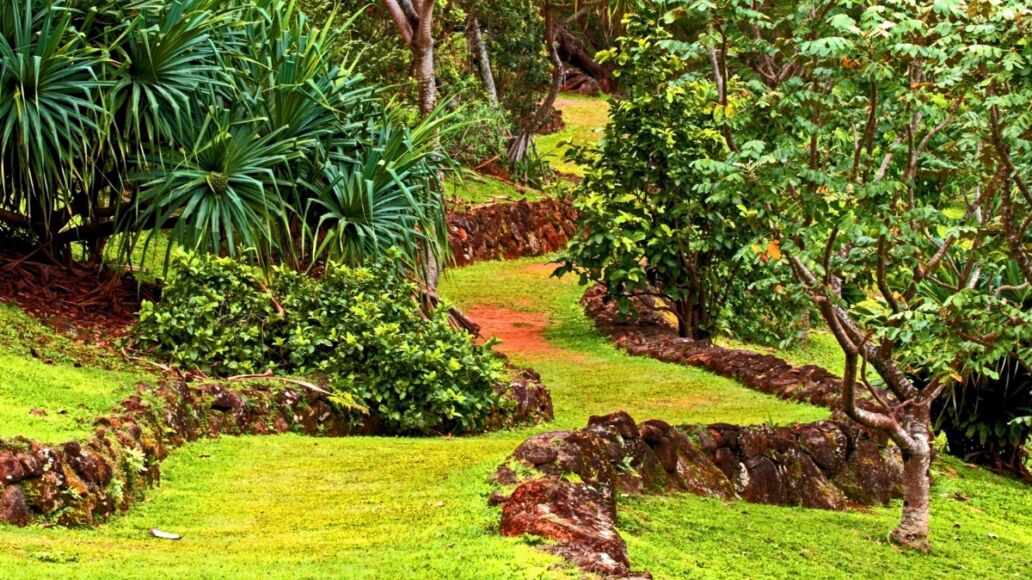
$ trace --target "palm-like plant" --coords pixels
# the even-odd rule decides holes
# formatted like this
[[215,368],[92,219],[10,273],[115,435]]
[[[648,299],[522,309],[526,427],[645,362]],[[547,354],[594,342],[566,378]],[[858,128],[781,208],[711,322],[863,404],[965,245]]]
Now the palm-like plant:
[[371,140],[349,155],[338,149],[324,169],[325,182],[307,203],[305,237],[312,247],[312,256],[350,263],[361,263],[380,256],[391,246],[400,249],[414,271],[419,270],[419,263],[412,259],[424,251],[441,256],[448,245],[444,219],[443,198],[439,195],[441,170],[447,165],[437,148],[437,130],[449,117],[438,108],[414,129],[400,128],[395,115],[386,115]]
[[277,174],[280,167],[297,158],[299,153],[291,140],[281,139],[278,132],[258,136],[254,135],[253,121],[241,110],[221,111],[212,106],[199,121],[183,123],[183,129],[173,130],[176,142],[184,145],[184,149],[166,151],[162,159],[153,159],[148,163],[157,169],[144,175],[135,209],[140,208],[135,223],[140,231],[149,227],[152,236],[158,226],[170,227],[171,238],[189,250],[236,255],[240,249],[255,250],[259,259],[273,254],[273,224],[286,215],[280,188],[286,186]]
[[3,190],[2,207],[18,225],[27,225],[38,235],[44,236],[51,228],[64,226],[64,222],[55,210],[69,202],[70,196],[83,187],[82,160],[89,157],[99,137],[99,122],[102,112],[95,98],[105,85],[97,76],[101,62],[96,52],[85,46],[70,27],[70,16],[56,11],[38,12],[30,0],[17,0],[0,7],[0,184]]
[[173,243],[193,250],[245,256],[265,264],[285,260],[305,265],[328,255],[354,262],[380,256],[389,246],[398,246],[411,265],[421,252],[444,253],[440,173],[448,165],[436,151],[436,136],[447,117],[439,114],[412,129],[403,128],[351,68],[334,63],[341,37],[329,26],[313,30],[291,0],[101,0],[17,0],[0,8],[0,173],[4,192],[0,220],[15,226],[33,225],[47,249],[124,232],[123,257],[144,232],[167,231]]

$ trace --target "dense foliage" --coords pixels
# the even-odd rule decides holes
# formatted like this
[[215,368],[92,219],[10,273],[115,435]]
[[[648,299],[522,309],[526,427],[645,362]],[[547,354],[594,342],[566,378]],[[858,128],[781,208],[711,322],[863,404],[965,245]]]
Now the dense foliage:
[[443,116],[437,114],[410,129],[342,60],[339,25],[331,19],[322,30],[312,28],[290,0],[153,0],[86,2],[79,0],[17,0],[0,5],[0,147],[1,221],[31,231],[48,252],[67,254],[71,242],[87,242],[96,256],[108,235],[124,230],[127,248],[142,231],[168,229],[174,242],[188,249],[245,256],[265,263],[281,261],[302,265],[324,256],[356,264],[381,255],[390,246],[398,247],[412,265],[421,251],[443,253],[443,209],[438,180],[446,164],[435,148]]
[[474,344],[468,335],[453,329],[443,308],[425,318],[415,297],[416,288],[397,268],[383,266],[353,267],[330,265],[317,280],[282,267],[272,270],[268,284],[260,271],[228,258],[183,258],[176,261],[159,304],[144,303],[135,333],[138,347],[167,358],[183,369],[196,369],[222,377],[270,372],[323,377],[341,401],[352,407],[365,407],[374,423],[393,433],[468,432],[480,429],[493,410],[502,404],[494,388],[502,378],[502,364],[489,350]]
[[[908,545],[927,549],[931,405],[942,393],[977,377],[997,378],[1003,359],[1013,358],[1013,364],[1032,365],[1032,312],[1014,300],[1002,275],[1012,259],[1024,274],[1029,245],[1028,193],[1022,173],[1028,155],[1030,15],[1026,2],[910,2],[781,2],[670,0],[663,20],[684,33],[663,46],[686,63],[685,78],[712,84],[716,96],[713,122],[727,143],[727,157],[707,163],[713,191],[743,192],[748,199],[739,218],[776,243],[841,345],[846,359],[843,383],[847,412],[857,421],[888,434],[903,451],[907,478],[902,522],[892,538]],[[878,388],[879,410],[860,409],[854,405],[857,389]]]
[[574,194],[580,234],[572,239],[560,273],[575,271],[583,280],[603,283],[622,310],[627,311],[638,297],[653,301],[677,317],[680,335],[704,340],[720,331],[747,339],[773,344],[798,335],[800,315],[805,309],[798,299],[792,300],[776,276],[791,277],[791,273],[766,256],[778,248],[756,247],[750,227],[737,221],[744,199],[742,192],[708,188],[706,159],[722,159],[727,151],[723,135],[713,126],[714,96],[710,84],[682,79],[685,62],[661,48],[671,38],[653,18],[633,17],[626,22],[629,36],[621,40],[617,48],[601,56],[618,64],[613,72],[625,94],[611,103],[610,118],[601,145],[579,152],[579,162],[590,169]]
[[[496,157],[503,160],[509,135],[519,131],[536,107],[537,102],[549,83],[549,61],[542,47],[543,23],[536,0],[522,0],[500,3],[481,0],[439,3],[433,23],[435,81],[440,101],[457,114],[460,128],[442,139],[442,147],[457,161],[473,167]],[[363,56],[354,62],[355,69],[377,85],[394,87],[394,96],[398,103],[414,111],[418,109],[418,82],[412,75],[413,57],[381,3],[364,0],[300,0],[301,7],[318,23],[327,22],[335,13],[356,14],[355,20],[345,36],[337,39],[345,48],[339,51],[346,55],[355,47],[360,47]],[[491,95],[482,82],[484,72],[473,32],[475,27],[480,33],[491,72],[495,95]]]

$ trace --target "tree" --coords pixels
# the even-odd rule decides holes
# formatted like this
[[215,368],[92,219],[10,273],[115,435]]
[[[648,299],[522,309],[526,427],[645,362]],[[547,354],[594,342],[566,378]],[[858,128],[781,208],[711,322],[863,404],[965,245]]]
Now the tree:
[[[1021,365],[1032,365],[1029,343],[1032,314],[1006,296],[1000,276],[1008,257],[1020,258],[1014,233],[1025,233],[1013,216],[1017,166],[1006,160],[1028,131],[1018,116],[1006,132],[981,93],[1003,88],[984,81],[986,70],[1012,69],[1027,62],[1029,9],[1021,2],[963,4],[946,0],[925,5],[904,0],[841,3],[815,0],[795,3],[740,1],[676,0],[668,3],[667,22],[702,27],[699,36],[666,45],[692,65],[688,77],[707,77],[717,90],[714,116],[730,153],[724,161],[709,163],[716,188],[742,192],[748,199],[741,218],[780,244],[781,251],[846,354],[842,383],[845,412],[860,424],[886,434],[901,449],[904,461],[904,504],[901,522],[890,537],[906,546],[928,550],[932,403],[945,391],[977,374],[994,376],[1001,357],[1014,353]],[[880,409],[863,410],[856,405],[857,389],[869,390]],[[1006,29],[1017,43],[1005,48],[992,39]],[[1009,76],[1011,83],[1024,82],[1027,72]],[[1003,132],[1011,142],[998,145]]]
[[[709,83],[681,80],[685,62],[661,48],[671,39],[655,19],[633,18],[628,21],[628,37],[614,50],[600,54],[604,61],[620,63],[613,72],[623,86],[625,97],[611,102],[610,116],[600,148],[581,151],[581,165],[591,168],[574,194],[579,233],[571,241],[558,273],[576,272],[586,281],[605,284],[608,294],[626,312],[640,299],[670,312],[677,318],[679,336],[702,340],[731,325],[722,311],[731,299],[741,308],[747,300],[743,281],[752,269],[750,262],[760,258],[748,247],[753,233],[733,222],[744,199],[738,192],[707,191],[703,159],[722,159],[727,152],[723,137],[711,121],[715,109]],[[762,301],[778,305],[784,298],[773,293]],[[781,325],[782,334],[792,325]]]
[[438,98],[434,52],[434,11],[437,0],[399,0],[383,0],[383,5],[394,22],[405,44],[411,48],[414,60],[413,67],[420,91],[419,108],[423,116],[429,115],[437,105]]

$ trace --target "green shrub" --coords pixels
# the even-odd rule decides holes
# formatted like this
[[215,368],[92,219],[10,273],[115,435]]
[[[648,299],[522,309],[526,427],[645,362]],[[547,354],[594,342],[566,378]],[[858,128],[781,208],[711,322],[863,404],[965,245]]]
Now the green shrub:
[[354,267],[331,265],[318,280],[284,268],[272,269],[267,280],[260,271],[229,258],[177,258],[160,304],[144,303],[135,333],[138,347],[166,357],[178,365],[223,377],[271,370],[289,374],[325,376],[333,392],[368,409],[373,421],[390,433],[468,432],[482,429],[491,412],[502,403],[494,388],[503,378],[503,365],[493,354],[450,326],[446,310],[439,309],[425,318],[414,296],[417,287],[395,269],[384,266]]
[[801,335],[800,315],[807,301],[783,290],[791,276],[774,247],[763,248],[746,223],[738,219],[745,196],[739,192],[713,191],[713,167],[727,152],[724,139],[713,120],[717,112],[712,103],[712,90],[707,83],[683,80],[684,62],[668,55],[663,47],[670,37],[655,21],[639,16],[627,20],[629,36],[600,57],[613,62],[624,96],[612,101],[603,139],[598,145],[572,149],[572,158],[587,169],[583,180],[572,192],[572,201],[579,214],[578,229],[561,261],[560,274],[576,273],[583,282],[602,282],[623,313],[632,309],[635,298],[658,298],[660,307],[677,316],[679,336],[702,340],[720,334],[770,344],[793,340]]

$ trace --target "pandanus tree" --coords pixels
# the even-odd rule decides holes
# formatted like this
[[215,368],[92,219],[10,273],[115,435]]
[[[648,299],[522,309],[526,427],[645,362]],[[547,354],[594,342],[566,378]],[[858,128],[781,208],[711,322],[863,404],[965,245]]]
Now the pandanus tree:
[[132,245],[164,230],[175,245],[199,251],[242,256],[260,263],[283,262],[304,268],[326,257],[359,263],[396,246],[414,272],[426,252],[442,255],[446,249],[439,175],[449,164],[434,146],[443,115],[433,111],[416,127],[408,127],[338,55],[342,40],[334,20],[315,30],[288,0],[141,0],[126,2],[15,0],[0,7],[0,156],[2,188],[0,223],[32,233],[39,248],[58,259],[67,259],[75,242],[84,244],[97,257],[111,234],[122,233],[124,256]]
[[[728,156],[703,162],[715,187],[744,193],[741,219],[776,242],[846,355],[842,382],[844,411],[860,424],[887,435],[901,449],[904,465],[903,519],[890,537],[907,546],[928,549],[933,401],[959,385],[978,386],[971,378],[998,376],[1003,357],[1029,368],[1032,314],[1015,299],[1000,273],[1009,259],[1019,263],[1028,247],[1028,218],[1015,218],[1025,206],[1020,175],[1028,150],[1027,89],[1031,13],[1025,2],[806,1],[794,3],[733,0],[674,0],[665,3],[664,22],[693,32],[664,45],[687,62],[686,75],[714,85],[714,122],[724,137]],[[860,390],[869,393],[875,407],[856,405]]]

